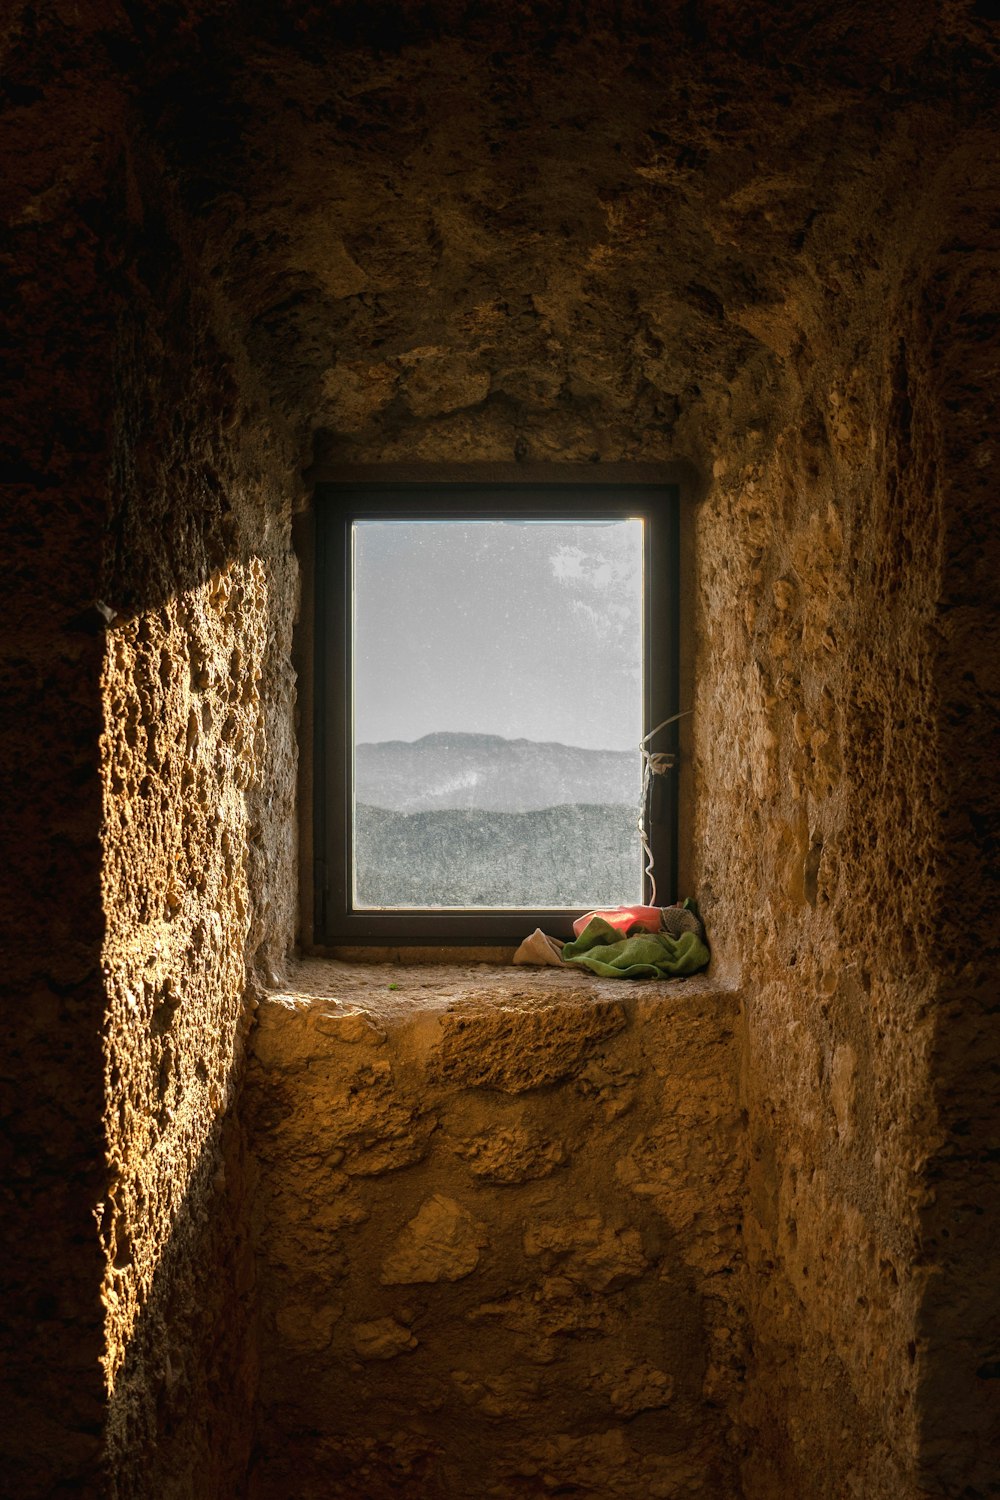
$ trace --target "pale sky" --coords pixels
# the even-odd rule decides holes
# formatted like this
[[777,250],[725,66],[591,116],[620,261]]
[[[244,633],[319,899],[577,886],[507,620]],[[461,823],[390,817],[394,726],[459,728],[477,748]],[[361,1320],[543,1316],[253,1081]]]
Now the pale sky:
[[641,521],[532,523],[465,521],[363,521],[355,524],[355,742],[416,739],[436,731],[476,732],[604,749],[634,749],[641,735]]

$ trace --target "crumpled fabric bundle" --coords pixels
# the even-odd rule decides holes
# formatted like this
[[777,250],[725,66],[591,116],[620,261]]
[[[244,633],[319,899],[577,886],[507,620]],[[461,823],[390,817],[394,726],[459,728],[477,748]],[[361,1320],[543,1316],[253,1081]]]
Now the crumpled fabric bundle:
[[624,937],[610,924],[596,916],[575,940],[562,946],[563,963],[584,967],[603,977],[650,978],[668,978],[690,975],[706,967],[710,957],[708,948],[695,930],[688,930],[673,938],[665,932],[653,933],[643,931]]
[[585,967],[604,977],[649,978],[683,977],[707,967],[709,955],[703,927],[694,902],[689,900],[667,908],[615,908],[588,914],[574,923],[575,940],[565,944],[537,929],[520,945],[514,956],[514,964]]

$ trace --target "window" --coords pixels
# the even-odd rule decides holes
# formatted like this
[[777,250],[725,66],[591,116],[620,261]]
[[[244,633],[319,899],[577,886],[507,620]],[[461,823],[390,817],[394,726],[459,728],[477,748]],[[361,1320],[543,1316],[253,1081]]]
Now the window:
[[[535,926],[566,935],[573,917],[590,906],[648,900],[646,859],[638,826],[642,796],[641,740],[655,725],[677,713],[677,491],[668,485],[481,485],[322,485],[317,493],[314,770],[315,940],[319,945],[516,942]],[[676,804],[675,777],[655,776],[641,818],[654,857],[659,902],[674,899]],[[655,749],[668,754],[675,742],[673,725],[657,739]]]

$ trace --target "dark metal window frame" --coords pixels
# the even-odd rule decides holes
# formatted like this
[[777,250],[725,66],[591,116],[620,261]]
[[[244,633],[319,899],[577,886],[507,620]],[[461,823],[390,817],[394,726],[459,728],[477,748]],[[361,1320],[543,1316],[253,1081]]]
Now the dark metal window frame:
[[[484,520],[642,517],[644,521],[644,734],[678,713],[679,650],[679,494],[677,485],[648,483],[403,483],[321,483],[316,490],[315,566],[313,839],[314,863],[313,941],[320,946],[485,945],[517,942],[537,925],[557,936],[569,935],[572,916],[565,909],[357,910],[352,908],[351,631],[350,527],[354,521],[368,519]],[[677,866],[677,776],[673,773],[655,778],[647,812],[647,830],[654,856],[659,903],[675,899]],[[677,753],[677,723],[659,733],[653,747],[658,752]]]

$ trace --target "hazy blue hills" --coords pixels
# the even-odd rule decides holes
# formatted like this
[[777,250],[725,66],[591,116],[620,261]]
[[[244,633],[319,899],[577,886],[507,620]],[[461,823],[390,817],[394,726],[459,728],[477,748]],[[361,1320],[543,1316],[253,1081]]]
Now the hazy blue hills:
[[377,907],[586,907],[637,900],[641,859],[635,826],[639,791],[638,755],[633,752],[597,751],[562,744],[442,731],[412,742],[362,743],[355,748],[355,863],[357,899],[361,905]]
[[438,732],[412,742],[395,740],[355,746],[355,800],[368,806],[409,813],[445,809],[523,812],[569,804],[614,804],[635,807],[639,796],[639,758],[637,752],[593,750],[562,744],[466,733]]

